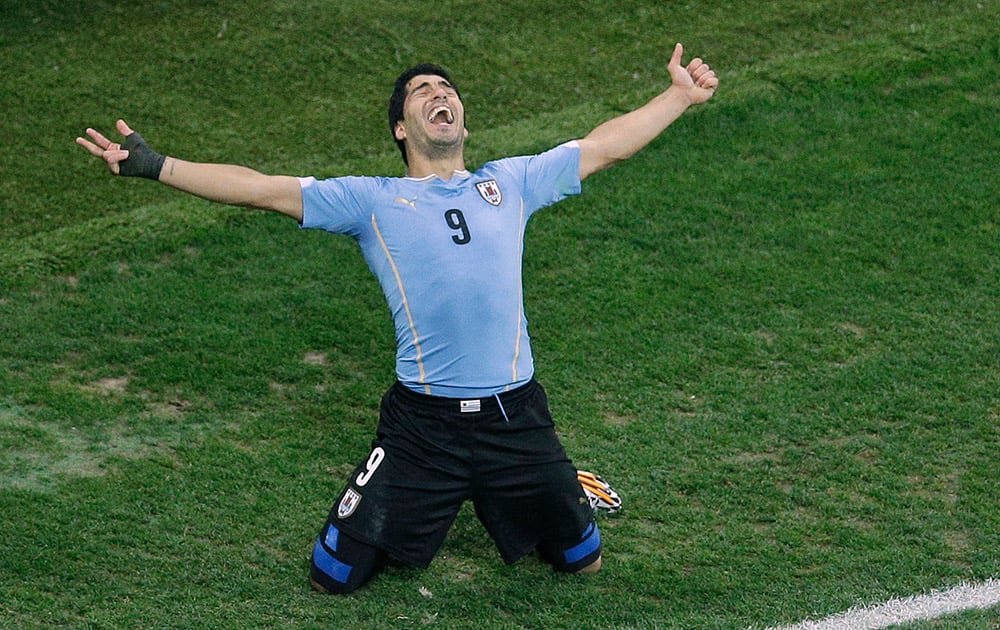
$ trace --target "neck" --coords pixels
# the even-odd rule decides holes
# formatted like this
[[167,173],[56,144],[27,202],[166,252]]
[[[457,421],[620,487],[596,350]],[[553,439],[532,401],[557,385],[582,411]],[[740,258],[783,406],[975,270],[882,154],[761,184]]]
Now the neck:
[[464,158],[460,156],[435,160],[424,157],[410,155],[408,157],[407,176],[417,178],[423,178],[428,176],[435,175],[445,180],[449,180],[453,175],[455,171],[465,170]]
[[437,145],[429,143],[407,143],[407,176],[419,178],[435,175],[448,181],[456,170],[465,170],[464,147],[464,142],[459,141],[457,144]]

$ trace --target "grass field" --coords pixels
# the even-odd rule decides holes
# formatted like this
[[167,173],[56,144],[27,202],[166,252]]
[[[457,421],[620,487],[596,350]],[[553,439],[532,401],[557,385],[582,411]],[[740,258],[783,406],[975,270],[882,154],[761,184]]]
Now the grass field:
[[[1000,577],[1000,54],[1000,2],[627,2],[321,2],[2,0],[0,21],[0,387],[0,628],[564,628],[761,628],[819,618],[856,606]],[[432,59],[453,69],[469,110],[470,163],[548,148],[642,103],[667,85],[665,63],[676,40],[717,67],[723,84],[712,103],[690,112],[636,158],[586,181],[584,194],[537,214],[528,229],[525,265],[526,301],[536,361],[563,439],[577,464],[606,476],[625,497],[623,513],[602,519],[606,570],[586,580],[557,575],[533,557],[505,567],[470,509],[464,510],[435,562],[426,571],[392,568],[351,598],[321,597],[307,588],[308,552],[331,502],[372,438],[380,395],[393,379],[392,325],[376,283],[350,239],[304,230],[282,217],[207,204],[145,181],[113,179],[72,141],[89,125],[109,131],[122,116],[160,151],[196,160],[238,162],[269,172],[317,176],[402,173],[383,113],[393,77],[411,63]],[[907,628],[999,628],[997,607],[911,624]]]

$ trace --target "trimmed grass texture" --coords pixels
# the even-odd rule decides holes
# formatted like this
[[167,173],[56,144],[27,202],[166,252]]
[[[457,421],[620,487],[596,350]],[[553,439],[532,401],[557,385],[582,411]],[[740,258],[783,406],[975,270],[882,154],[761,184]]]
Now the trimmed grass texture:
[[[676,3],[499,3],[273,3],[217,1],[133,6],[115,2],[6,2],[0,8],[5,144],[0,149],[0,530],[0,624],[12,627],[758,627],[824,616],[856,605],[998,576],[1000,406],[997,135],[997,2],[773,2],[741,7]],[[71,141],[89,125],[109,130],[123,116],[160,150],[192,159],[230,161],[291,175],[397,174],[402,170],[383,117],[391,80],[405,65],[428,59],[448,64],[462,87],[470,117],[470,162],[548,148],[646,100],[666,85],[665,63],[674,40],[719,68],[723,88],[710,104],[690,112],[639,156],[586,182],[584,194],[538,214],[529,227],[525,263],[526,299],[537,363],[568,450],[579,466],[599,471],[624,494],[626,511],[603,521],[605,571],[585,580],[556,575],[535,559],[504,567],[470,509],[464,512],[429,570],[390,569],[356,597],[312,595],[306,581],[308,551],[330,503],[372,437],[380,394],[392,379],[392,329],[377,287],[349,239],[299,230],[284,218],[206,204],[149,183],[111,179]],[[995,608],[912,627],[996,628]]]

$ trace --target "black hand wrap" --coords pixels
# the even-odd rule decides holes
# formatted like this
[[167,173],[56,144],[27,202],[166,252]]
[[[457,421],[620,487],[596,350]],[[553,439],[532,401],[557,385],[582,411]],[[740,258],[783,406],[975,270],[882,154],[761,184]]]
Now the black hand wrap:
[[121,176],[130,177],[142,177],[158,181],[166,157],[152,150],[139,133],[134,132],[125,138],[121,148],[129,151],[129,156],[126,160],[119,162],[119,172]]

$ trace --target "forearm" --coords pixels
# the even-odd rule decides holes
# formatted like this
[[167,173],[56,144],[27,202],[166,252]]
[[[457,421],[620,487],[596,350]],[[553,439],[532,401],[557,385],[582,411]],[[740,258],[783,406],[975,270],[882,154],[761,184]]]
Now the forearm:
[[266,175],[243,166],[189,162],[163,155],[151,149],[141,135],[130,128],[124,120],[119,119],[115,126],[125,139],[121,144],[112,142],[95,129],[87,128],[87,138],[79,137],[75,141],[93,156],[103,160],[114,175],[155,180],[187,193],[215,202],[251,207],[280,212],[294,218],[301,223],[303,215],[302,195],[299,181],[296,177]]
[[581,140],[581,178],[629,158],[651,142],[684,113],[691,104],[683,90],[671,87],[637,109],[607,121],[594,129]]
[[255,206],[252,194],[255,179],[261,175],[250,168],[235,165],[200,163],[189,162],[168,156],[159,175],[158,181],[184,192],[215,202],[245,206]]
[[301,220],[301,193],[298,181],[295,177],[265,175],[247,167],[233,165],[189,162],[168,156],[159,175],[158,181],[179,190],[213,202],[278,211]]

